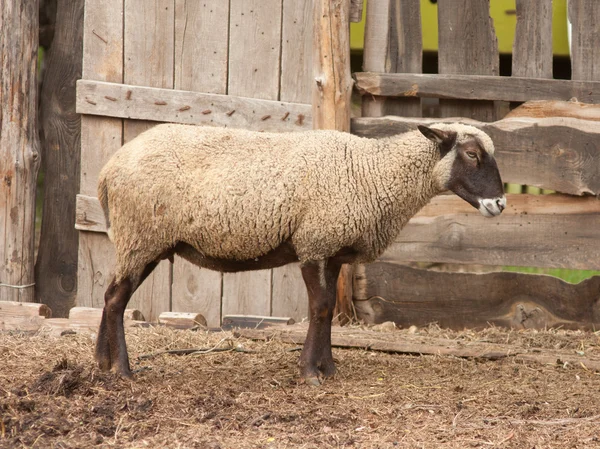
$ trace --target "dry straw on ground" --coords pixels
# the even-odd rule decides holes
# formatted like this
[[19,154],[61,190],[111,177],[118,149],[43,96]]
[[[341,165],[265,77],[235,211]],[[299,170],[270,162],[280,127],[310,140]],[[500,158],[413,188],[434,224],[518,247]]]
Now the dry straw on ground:
[[[128,382],[98,371],[92,362],[93,342],[90,337],[69,334],[59,338],[10,334],[0,334],[0,447],[108,447],[313,448],[341,447],[490,448],[600,448],[600,375],[582,367],[563,363],[541,364],[507,358],[494,361],[469,360],[446,356],[411,356],[354,349],[333,351],[340,373],[318,389],[301,383],[297,371],[298,347],[275,340],[263,343],[234,337],[231,332],[209,333],[156,328],[130,329],[127,336],[133,368],[138,370],[136,382]],[[516,348],[548,348],[593,354],[600,351],[600,336],[593,333],[558,331],[508,331],[492,328],[479,332],[448,332],[432,326],[409,335],[446,338],[468,343],[482,341],[511,344]],[[183,348],[202,348],[201,354],[173,355],[162,351]],[[409,332],[396,330],[385,334],[390,338],[408,338]]]

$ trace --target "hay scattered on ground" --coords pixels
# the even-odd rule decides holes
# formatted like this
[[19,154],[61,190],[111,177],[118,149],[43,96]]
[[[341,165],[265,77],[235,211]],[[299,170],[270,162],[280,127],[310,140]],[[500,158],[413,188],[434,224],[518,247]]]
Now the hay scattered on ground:
[[[259,342],[234,338],[231,332],[211,333],[148,328],[129,330],[127,336],[132,367],[138,371],[136,381],[128,382],[97,370],[93,362],[93,340],[85,335],[68,335],[58,338],[12,334],[0,334],[0,447],[173,447],[223,448],[336,447],[414,447],[437,448],[493,447],[514,448],[600,448],[600,375],[578,366],[545,365],[505,359],[487,362],[435,356],[412,356],[364,351],[334,349],[339,375],[317,388],[301,383],[297,369],[298,347],[277,341]],[[478,341],[511,344],[518,348],[566,349],[591,353],[600,349],[600,336],[593,333],[562,331],[508,331],[492,327],[480,332],[451,332],[432,326],[416,333],[467,342]],[[156,354],[163,350],[200,347],[204,353],[191,355]],[[402,339],[409,331],[393,331],[390,338]],[[219,352],[210,348],[231,349]]]

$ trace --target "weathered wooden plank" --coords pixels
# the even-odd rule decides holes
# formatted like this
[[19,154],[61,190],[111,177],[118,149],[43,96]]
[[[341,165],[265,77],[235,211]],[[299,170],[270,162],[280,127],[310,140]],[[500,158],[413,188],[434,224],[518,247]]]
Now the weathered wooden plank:
[[231,2],[230,7],[229,75],[228,93],[232,95],[249,96],[262,99],[277,100],[279,88],[281,36],[282,0],[247,0]]
[[[103,311],[103,308],[81,307],[75,307],[70,310],[68,316],[69,320],[80,323],[89,323],[97,327],[100,323]],[[145,319],[141,311],[134,309],[127,309],[124,314],[125,321],[144,321]]]
[[[175,31],[175,89],[222,94],[227,93],[227,81],[229,17],[229,3],[218,0],[210,0],[199,2],[191,2],[184,0],[176,0]],[[221,319],[222,273],[200,268],[177,256],[174,261],[171,300],[172,310],[176,312],[202,313],[209,327],[219,327]],[[170,98],[166,106],[177,110],[177,114],[188,113],[187,117],[195,119],[197,123],[249,128],[261,122],[257,119],[267,115],[278,116],[273,112],[260,111],[255,102],[251,105],[238,101],[236,97],[228,97],[224,95],[203,97],[199,100],[189,101],[177,108],[172,106],[173,96],[169,92]],[[198,61],[203,61],[202,70],[198,70]],[[201,113],[211,110],[210,114]]]
[[[483,341],[471,342],[466,345],[460,340],[454,340],[418,335],[414,336],[403,333],[400,342],[397,336],[369,330],[344,330],[334,326],[332,330],[332,347],[357,348],[403,354],[449,356],[473,359],[496,360],[509,357],[517,360],[547,364],[568,363],[575,367],[583,364],[586,369],[600,371],[600,360],[596,354],[581,356],[572,351],[562,350],[552,350],[536,348],[517,348],[513,345],[493,343]],[[290,326],[280,326],[264,329],[241,329],[234,332],[234,336],[258,340],[276,340],[293,344],[303,344],[306,337],[306,327],[301,324]]]
[[75,214],[75,195],[79,192],[81,147],[81,116],[75,112],[76,95],[75,86],[76,80],[81,78],[83,45],[82,46],[83,28],[84,0],[69,1],[59,0],[57,8],[56,31],[52,45],[45,57],[44,79],[41,91],[40,110],[43,132],[44,200],[39,248],[36,264],[36,301],[49,304],[57,317],[65,317],[76,301],[77,279],[77,252],[79,236],[73,225]]
[[[499,75],[499,57],[497,41],[492,20],[489,11],[489,0],[472,1],[468,0],[439,0],[438,5],[438,56],[438,73],[446,74]],[[478,101],[466,102],[440,100],[440,112],[442,117],[449,117],[462,116],[483,121],[491,121],[495,119],[494,104],[487,102]]]
[[313,10],[313,0],[308,0],[301,2],[293,0],[283,0],[281,56],[280,101],[304,104],[310,109],[302,113],[306,116],[304,121],[309,129],[313,127],[310,118],[312,114],[311,108],[312,88],[312,46],[313,20],[312,14]]
[[[568,7],[568,16],[572,26],[571,52],[572,74],[572,79],[577,80],[600,81],[600,29],[598,26],[600,19],[600,2],[593,0],[569,0]],[[588,100],[581,99],[583,102]]]
[[354,302],[360,317],[368,323],[378,323],[390,320],[403,327],[414,325],[421,326],[436,322],[442,327],[458,329],[486,327],[490,324],[514,328],[532,328],[561,327],[575,329],[597,329],[600,322],[600,309],[598,302],[600,287],[600,276],[593,277],[576,285],[570,284],[551,276],[501,272],[482,274],[437,272],[413,268],[392,263],[378,262],[366,266],[366,289],[363,297],[368,299]]
[[[307,104],[311,104],[313,79],[312,74],[312,60],[313,10],[314,1],[310,0],[302,2],[291,0],[283,0],[282,32],[282,62],[280,92],[280,100]],[[272,298],[271,313],[276,316],[288,316],[298,321],[308,317],[308,296],[298,263],[273,269],[272,280]],[[306,116],[312,116],[312,105],[311,110]]]
[[421,214],[414,218],[400,234],[395,242],[382,256],[382,260],[401,262],[412,261],[458,263],[477,263],[491,265],[506,265],[590,269],[600,270],[600,228],[596,225],[600,220],[600,202],[594,198],[566,198],[562,201],[538,199],[529,195],[511,195],[507,213],[493,219],[486,219],[457,196],[442,196],[433,200]]
[[362,18],[363,8],[363,4],[364,0],[350,0],[351,4],[350,5],[350,21],[353,22],[357,22],[355,23],[361,22]]
[[210,125],[268,131],[294,131],[311,128],[311,105],[305,104],[255,99],[230,95],[206,94],[189,91],[156,88],[79,80],[77,86],[77,113],[143,120],[164,121],[177,123]]
[[[175,9],[173,0],[156,0],[152,2],[138,2],[134,0],[125,0],[124,7],[125,22],[124,39],[124,83],[151,87],[172,89],[174,84],[174,61]],[[129,303],[129,307],[137,308],[151,321],[156,321],[160,313],[171,310],[171,291],[172,267],[169,261],[162,261],[134,294]],[[155,124],[151,122],[125,120],[123,130],[124,143],[128,141]]]
[[522,104],[509,112],[505,117],[527,117],[536,118],[559,117],[570,117],[585,120],[600,121],[600,105],[596,104],[587,104],[575,101],[545,101],[529,101]]
[[[312,91],[313,125],[314,129],[333,129],[345,132],[350,132],[351,102],[351,96],[353,83],[350,72],[349,31],[349,2],[345,0],[315,0],[313,11],[314,32],[313,39],[313,71],[314,81]],[[346,317],[351,317],[352,286],[353,268],[349,265],[342,265],[338,281],[338,287],[345,286],[349,288],[338,288],[334,316],[338,316],[344,324]]]
[[237,328],[261,329],[277,325],[291,325],[295,323],[294,319],[290,317],[268,316],[240,315],[228,315],[223,317],[223,322],[222,329],[227,330]]
[[2,81],[0,85],[0,205],[0,273],[0,300],[31,302],[35,301],[34,286],[35,216],[37,176],[41,160],[37,120],[37,64],[39,17],[38,2],[1,2],[0,7],[1,20],[0,31],[0,70]]
[[568,101],[574,97],[581,101],[588,103],[600,103],[600,82],[590,81],[579,81],[533,78],[505,77],[476,75],[430,74],[405,74],[358,72],[354,74],[357,88],[364,94],[387,96],[430,97],[438,98],[475,100],[479,99],[521,102],[532,100],[559,100]]
[[[279,95],[281,56],[282,0],[248,0],[243,2],[230,2],[230,19],[229,66],[228,79],[228,94],[270,100],[278,100]],[[261,270],[254,272],[228,273],[223,275],[223,287],[222,314],[240,314],[271,315],[272,283],[272,270]]]
[[[489,123],[461,120],[487,132],[493,139],[496,149],[496,156],[504,182],[534,186],[575,195],[591,194],[600,195],[600,129],[594,121],[560,117],[538,118],[515,117]],[[384,118],[357,118],[352,121],[353,133],[366,137],[383,137],[415,129],[418,124],[445,121],[438,119],[419,119],[386,117]]]
[[541,0],[534,2],[527,0],[517,0],[516,4],[517,22],[512,57],[512,76],[536,78],[552,78],[553,74],[552,23],[552,0]]
[[299,264],[294,263],[273,270],[272,285],[272,300],[271,313],[275,316],[288,316],[299,322],[309,316],[308,303],[308,295]]
[[[573,197],[565,195],[531,195],[509,194],[506,209],[501,216],[489,219],[482,216],[466,202],[454,195],[443,195],[435,198],[413,218],[399,236],[396,243],[381,257],[385,260],[404,261],[475,263],[494,265],[511,265],[557,267],[587,269],[600,269],[600,228],[596,224],[600,218],[600,201],[592,197]],[[280,312],[297,309],[299,313],[303,313],[305,301],[295,301],[296,293],[303,285],[288,291],[284,272],[281,277],[274,280],[273,287],[285,298],[273,298],[273,312],[281,317]],[[100,207],[96,199],[85,199],[87,217],[100,214],[92,210]],[[106,229],[99,224],[94,230],[102,232]],[[297,268],[291,264],[290,269]]]
[[[123,82],[123,0],[109,0],[101,2],[87,2],[84,11],[84,29],[82,74],[84,78],[117,83]],[[104,292],[110,282],[114,268],[114,250],[106,236],[90,232],[79,232],[78,266],[78,280],[77,305],[81,306],[104,307]],[[122,120],[113,118],[83,116],[81,132],[81,166],[80,193],[96,197],[98,174],[108,159],[122,144]]]
[[205,318],[209,327],[219,327],[221,323],[222,274],[218,272],[202,268],[202,269],[191,263],[177,256],[174,261],[173,270],[172,297],[172,310],[178,312],[200,312]]
[[[399,72],[422,73],[422,44],[420,6],[419,0],[402,1],[398,0],[386,0],[369,4],[366,18],[363,68],[367,71],[378,72]],[[364,116],[382,116],[387,114],[406,116],[421,116],[421,102],[417,98],[389,99],[371,95],[363,98],[362,108]]]
[[[175,0],[175,88],[192,91],[221,94],[226,93],[227,79],[227,66],[229,14],[229,3],[221,0],[205,0],[198,2],[183,0]],[[203,108],[196,112],[211,108],[207,105]]]

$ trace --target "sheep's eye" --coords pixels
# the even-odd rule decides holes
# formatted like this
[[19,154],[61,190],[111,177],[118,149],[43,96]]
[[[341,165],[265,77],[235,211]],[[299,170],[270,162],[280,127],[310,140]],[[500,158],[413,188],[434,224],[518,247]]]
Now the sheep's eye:
[[476,153],[472,151],[467,151],[466,153],[469,158],[473,159],[477,159],[477,153]]

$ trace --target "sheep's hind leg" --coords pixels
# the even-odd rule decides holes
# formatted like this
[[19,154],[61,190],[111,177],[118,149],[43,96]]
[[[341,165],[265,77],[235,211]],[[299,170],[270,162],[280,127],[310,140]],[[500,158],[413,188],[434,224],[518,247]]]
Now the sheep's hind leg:
[[155,260],[147,265],[140,276],[135,279],[131,276],[125,278],[118,282],[112,281],[105,294],[105,305],[98,334],[95,354],[96,360],[101,370],[107,371],[112,368],[118,374],[126,378],[133,378],[130,368],[126,345],[124,327],[124,312],[131,296],[139,286],[150,274],[159,262]]
[[302,268],[302,274],[307,288],[309,299],[310,322],[306,339],[299,363],[302,377],[310,384],[319,385],[321,377],[332,377],[336,371],[331,349],[331,323],[336,300],[336,285],[341,265],[332,259],[324,261],[305,264]]

